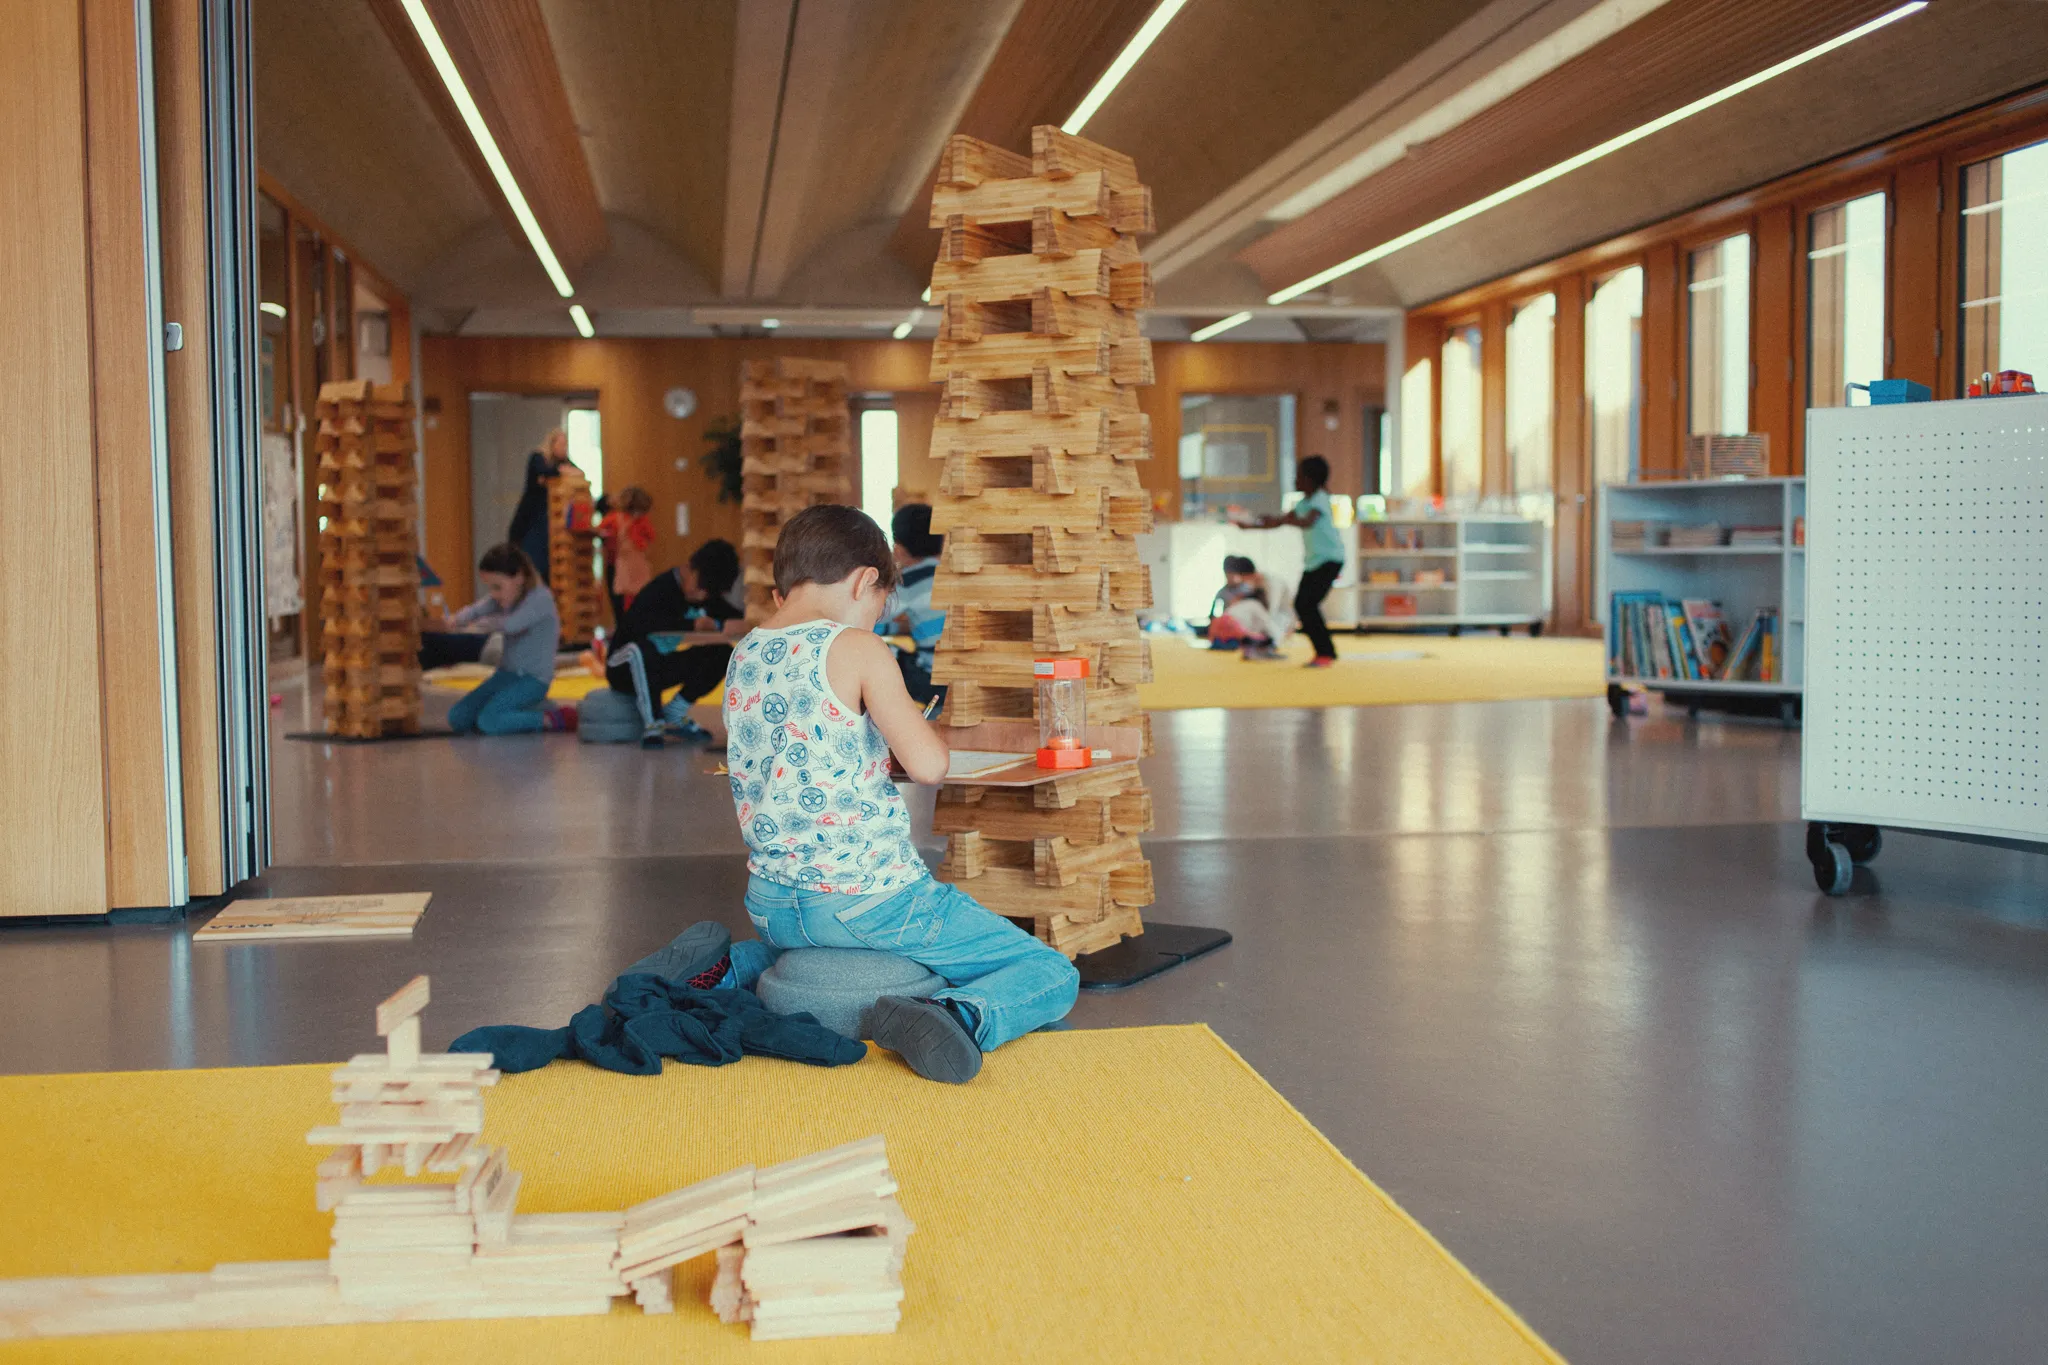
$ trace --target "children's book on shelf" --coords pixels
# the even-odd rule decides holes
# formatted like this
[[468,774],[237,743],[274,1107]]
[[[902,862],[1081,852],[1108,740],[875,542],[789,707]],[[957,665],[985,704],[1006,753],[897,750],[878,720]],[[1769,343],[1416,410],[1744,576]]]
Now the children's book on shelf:
[[1725,668],[1729,652],[1729,629],[1718,603],[1702,599],[1686,599],[1681,604],[1692,639],[1693,651],[1702,667],[1703,676],[1717,679]]
[[1746,681],[1769,682],[1778,681],[1777,609],[1764,607],[1755,613],[1737,644],[1730,652],[1720,678],[1725,681]]

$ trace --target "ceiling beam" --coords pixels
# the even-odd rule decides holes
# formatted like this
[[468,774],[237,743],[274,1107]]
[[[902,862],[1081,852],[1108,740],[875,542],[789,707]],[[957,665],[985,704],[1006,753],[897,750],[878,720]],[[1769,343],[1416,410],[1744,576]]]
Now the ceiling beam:
[[813,179],[836,131],[829,121],[836,103],[830,96],[842,64],[848,60],[858,0],[797,0],[794,29],[787,46],[787,58],[766,179],[765,203],[750,254],[746,298],[775,298],[795,264]]
[[[1028,150],[1032,126],[1065,120],[1156,7],[1157,0],[1025,0],[953,130],[1015,150]],[[890,251],[916,274],[927,275],[937,254],[939,235],[928,223],[936,161],[899,221],[890,241]]]
[[[538,0],[425,0],[426,8],[513,175],[562,266],[571,276],[610,248],[609,233]],[[369,0],[487,196],[502,205],[502,195],[397,0]]]
[[787,61],[795,33],[797,0],[739,0],[735,35],[727,177],[719,279],[720,295],[733,299],[746,298],[762,224],[784,93]]
[[1685,0],[1660,7],[1397,159],[1312,210],[1240,249],[1233,258],[1251,268],[1269,290],[1282,289],[1679,107],[1818,44],[1896,6],[1898,0],[1805,0],[1794,6],[1775,0]]

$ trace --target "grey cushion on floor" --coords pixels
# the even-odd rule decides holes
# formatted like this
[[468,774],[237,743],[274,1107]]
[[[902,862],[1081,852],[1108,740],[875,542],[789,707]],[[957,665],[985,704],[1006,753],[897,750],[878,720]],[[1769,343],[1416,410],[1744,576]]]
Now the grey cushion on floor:
[[850,1038],[867,1038],[866,1013],[881,995],[928,996],[945,986],[944,980],[920,964],[892,954],[859,949],[805,948],[788,950],[761,976],[755,990],[769,1010],[780,1015],[807,1011],[828,1028]]
[[582,741],[588,743],[624,743],[637,741],[641,736],[643,728],[636,704],[632,698],[607,687],[591,690],[578,705],[578,733]]

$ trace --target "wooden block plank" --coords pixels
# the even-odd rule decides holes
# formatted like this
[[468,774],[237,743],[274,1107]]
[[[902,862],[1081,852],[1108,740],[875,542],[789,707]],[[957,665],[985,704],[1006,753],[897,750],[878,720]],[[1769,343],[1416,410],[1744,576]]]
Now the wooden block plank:
[[1038,883],[1043,886],[1066,886],[1075,884],[1084,877],[1109,872],[1128,863],[1143,861],[1136,837],[1118,836],[1093,845],[1081,845],[1057,836],[1034,841],[1034,870]]
[[1053,338],[1026,331],[982,336],[965,342],[942,338],[934,345],[928,377],[934,382],[941,382],[954,373],[980,379],[1029,378],[1037,366],[1046,365],[1061,373],[1107,374],[1114,358],[1109,333],[1100,328],[1073,335]]
[[1033,174],[1033,163],[1030,157],[963,133],[954,133],[947,140],[941,152],[936,178],[938,185],[969,188],[991,180],[1020,178]]
[[1034,176],[1061,179],[1099,171],[1115,191],[1132,191],[1140,186],[1133,158],[1076,135],[1065,132],[1056,125],[1042,124],[1032,129],[1031,171]]
[[[932,603],[936,608],[973,607],[996,611],[1026,611],[1046,603],[1065,609],[1093,611],[1108,606],[1108,576],[1101,572],[1080,571],[1062,574],[1041,574],[1029,567],[989,566],[972,575],[942,573],[934,579]],[[940,529],[935,515],[933,529]],[[949,620],[946,630],[954,630]]]
[[1052,206],[1041,206],[1034,210],[1028,251],[1034,255],[1047,258],[1063,258],[1085,249],[1107,248],[1119,244],[1118,232],[1106,219],[1100,217],[1076,218]]
[[1031,231],[1021,224],[977,224],[958,213],[949,217],[943,227],[937,260],[952,263],[972,263],[989,257],[1030,253],[1033,238]]
[[[933,268],[933,294],[957,294],[980,303],[1032,298],[1043,287],[1078,295],[1112,296],[1112,265],[1102,250],[1085,250],[1066,258],[1049,260],[1030,255],[996,257],[973,263],[937,262]],[[1116,268],[1128,272],[1129,265]]]
[[390,1063],[394,1070],[408,1069],[419,1061],[421,1043],[419,1018],[414,1014],[402,1020],[389,1030],[379,1030],[389,1034],[387,1041]]
[[960,498],[938,495],[933,498],[932,530],[944,533],[957,527],[973,529],[984,535],[1028,534],[1039,528],[1060,528],[1076,531],[1098,531],[1110,528],[1107,519],[1111,500],[1104,489],[1084,490],[1071,495],[1043,494],[1030,489],[989,489],[972,498]]
[[1037,807],[1029,790],[1014,792],[947,787],[941,789],[934,811],[932,830],[937,834],[976,832],[988,838],[1019,840],[1060,837],[1077,844],[1101,843],[1118,831],[1113,824],[1112,803],[1116,798],[1078,801],[1069,809],[1042,810]]
[[1134,311],[1150,308],[1154,301],[1154,288],[1149,263],[1141,260],[1106,266],[1110,274],[1110,286],[1107,293],[1117,307]]
[[981,224],[1030,222],[1037,207],[1050,206],[1074,217],[1107,217],[1112,213],[1115,192],[1101,172],[1086,172],[1062,179],[1031,176],[987,180],[975,186],[935,186],[928,226],[941,229],[948,217],[957,214]]

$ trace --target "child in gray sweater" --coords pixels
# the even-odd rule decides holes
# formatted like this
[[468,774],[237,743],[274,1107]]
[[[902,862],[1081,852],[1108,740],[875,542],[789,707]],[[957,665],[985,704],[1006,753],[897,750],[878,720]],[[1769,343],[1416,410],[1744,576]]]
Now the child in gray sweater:
[[451,708],[448,723],[457,734],[475,731],[488,735],[529,733],[559,727],[544,704],[553,676],[560,626],[555,601],[526,552],[507,542],[490,548],[479,561],[479,574],[488,595],[456,613],[450,623],[458,627],[474,626],[504,635],[504,650],[497,670]]

